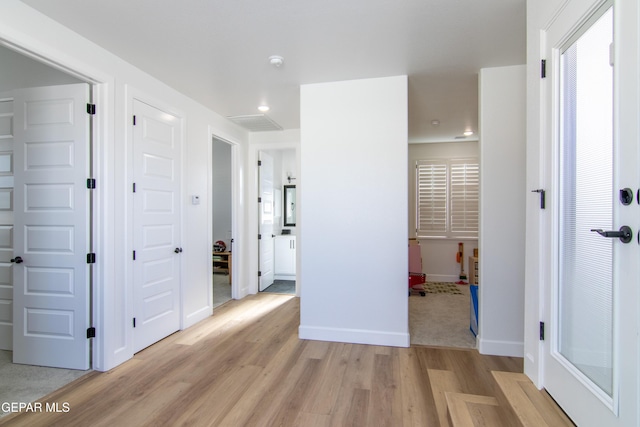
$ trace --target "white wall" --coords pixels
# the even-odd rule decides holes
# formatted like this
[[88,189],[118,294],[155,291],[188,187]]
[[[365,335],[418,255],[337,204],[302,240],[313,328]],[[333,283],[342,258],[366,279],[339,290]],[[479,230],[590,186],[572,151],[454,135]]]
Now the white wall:
[[[457,282],[460,276],[460,265],[456,260],[459,242],[464,243],[464,268],[467,278],[469,278],[469,271],[468,258],[473,255],[473,249],[478,247],[478,239],[419,239],[421,248],[423,271],[427,276],[427,280],[432,281]],[[460,142],[409,144],[408,178],[409,192],[409,219],[408,230],[410,239],[416,236],[416,187],[415,167],[417,160],[433,158],[442,158],[446,159],[457,158],[479,157],[478,141],[462,141]]]
[[407,183],[407,76],[305,85],[301,86],[301,191],[298,199],[299,209],[298,227],[300,264],[299,277],[302,286],[300,338],[397,346],[408,346],[407,247],[408,190]]
[[0,92],[8,91],[19,88],[60,85],[65,84],[78,83],[82,81],[56,69],[52,68],[5,47],[0,46]]
[[484,354],[523,356],[524,326],[523,319],[524,303],[525,204],[529,193],[526,187],[525,136],[525,66],[512,66],[481,69],[479,78],[480,98],[480,146],[481,169],[480,177],[479,292],[479,351]]
[[[131,195],[130,191],[131,105],[134,97],[174,112],[185,119],[184,164],[188,166],[183,177],[182,272],[182,327],[186,327],[210,315],[211,261],[211,133],[237,144],[237,159],[244,159],[246,155],[247,132],[103,49],[16,0],[0,1],[0,42],[15,45],[84,80],[96,83],[95,151],[96,159],[95,172],[98,184],[95,214],[98,263],[95,268],[95,325],[98,333],[94,343],[94,369],[107,370],[133,357],[131,321],[133,317],[131,251]],[[246,182],[245,164],[237,167],[238,182]],[[190,205],[191,195],[201,195],[201,205]],[[244,200],[238,197],[236,211],[241,213]],[[243,236],[237,244],[242,248],[246,243]],[[240,184],[240,195],[245,191]]]

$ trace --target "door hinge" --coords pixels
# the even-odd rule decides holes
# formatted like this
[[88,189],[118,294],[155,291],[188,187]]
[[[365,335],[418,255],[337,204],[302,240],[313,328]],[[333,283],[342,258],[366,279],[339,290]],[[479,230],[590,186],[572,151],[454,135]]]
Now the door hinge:
[[540,209],[545,209],[546,207],[546,191],[542,189],[535,189],[537,190],[533,190],[530,192],[537,193],[540,195]]
[[91,115],[95,115],[96,113],[96,105],[94,104],[87,103],[87,113]]
[[261,240],[262,236],[261,234],[258,234],[258,240]]
[[87,330],[87,339],[91,338],[95,338],[96,336],[96,331],[95,327],[89,327]]
[[539,337],[540,341],[544,341],[545,339],[545,324],[544,322],[540,322],[539,327]]
[[133,183],[132,186],[132,192],[135,193],[136,191],[136,183]]
[[546,78],[546,59],[542,59],[541,62],[541,78]]
[[261,271],[258,271],[258,277],[261,277]]
[[94,264],[96,261],[96,254],[94,253],[88,253],[86,259],[88,264]]
[[133,327],[134,329],[136,326],[136,318],[134,317],[132,321]]
[[96,179],[94,178],[88,178],[87,181],[87,188],[90,189],[95,189],[96,187]]
[[133,115],[133,119],[132,120],[133,126],[136,126],[136,117],[137,116]]
[[134,251],[136,250],[132,251],[132,259],[135,260],[136,260],[136,251]]
[[260,197],[258,197],[258,203],[261,203],[262,202],[262,198]]
[[261,160],[258,160],[258,166],[261,166],[262,164]]

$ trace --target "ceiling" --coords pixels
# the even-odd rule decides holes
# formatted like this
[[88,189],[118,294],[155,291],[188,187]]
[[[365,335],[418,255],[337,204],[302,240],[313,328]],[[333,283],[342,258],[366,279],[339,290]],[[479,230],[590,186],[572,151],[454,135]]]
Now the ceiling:
[[[525,0],[142,0],[21,0],[27,4],[224,116],[261,114],[256,108],[263,103],[271,107],[267,115],[285,129],[299,129],[299,86],[303,84],[402,75],[409,76],[409,142],[441,142],[457,140],[467,128],[478,131],[478,72],[481,68],[525,64]],[[272,66],[267,59],[273,55],[282,55],[285,63],[279,68]]]

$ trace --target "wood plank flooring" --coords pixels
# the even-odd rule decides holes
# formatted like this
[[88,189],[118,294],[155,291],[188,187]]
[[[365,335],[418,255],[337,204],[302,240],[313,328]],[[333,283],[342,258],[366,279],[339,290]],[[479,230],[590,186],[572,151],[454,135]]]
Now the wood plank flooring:
[[[400,348],[299,340],[297,336],[299,321],[299,299],[291,296],[271,294],[261,294],[225,304],[217,309],[212,317],[186,330],[177,333],[135,355],[133,359],[106,373],[92,372],[41,400],[43,411],[9,415],[0,419],[0,425],[17,426],[303,426],[520,426],[543,420],[553,426],[573,425],[546,394],[537,390],[522,374],[522,359],[479,355],[478,351],[422,347]],[[44,411],[47,402],[69,410],[57,413]],[[501,386],[517,390],[504,392]],[[514,401],[506,397],[513,393]]]

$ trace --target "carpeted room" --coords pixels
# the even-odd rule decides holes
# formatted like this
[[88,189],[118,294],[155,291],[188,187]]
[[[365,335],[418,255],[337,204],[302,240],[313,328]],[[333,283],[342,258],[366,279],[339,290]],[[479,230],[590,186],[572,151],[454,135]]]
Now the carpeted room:
[[476,340],[470,329],[470,292],[469,285],[461,285],[451,282],[427,282],[424,287],[425,297],[414,291],[409,298],[409,328],[412,345],[419,345],[443,347],[476,348]]

